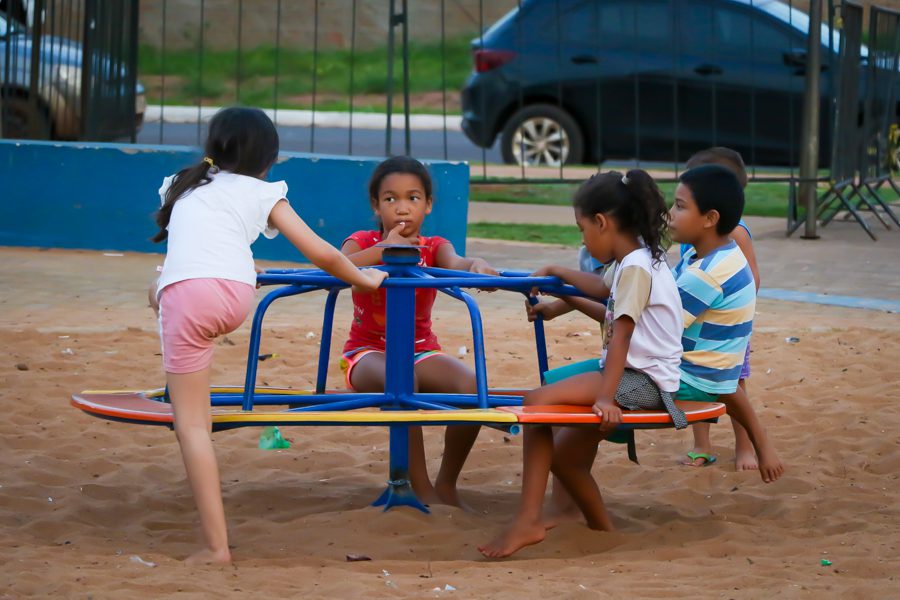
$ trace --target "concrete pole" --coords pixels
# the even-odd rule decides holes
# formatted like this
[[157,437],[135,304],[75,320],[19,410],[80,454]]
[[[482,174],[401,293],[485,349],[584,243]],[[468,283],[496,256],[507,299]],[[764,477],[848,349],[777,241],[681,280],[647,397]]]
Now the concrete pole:
[[820,134],[819,123],[820,93],[819,89],[821,58],[821,14],[822,4],[821,0],[810,0],[809,21],[805,73],[805,86],[802,117],[800,171],[800,200],[806,209],[806,218],[804,239],[817,239],[817,189],[815,179],[817,178]]

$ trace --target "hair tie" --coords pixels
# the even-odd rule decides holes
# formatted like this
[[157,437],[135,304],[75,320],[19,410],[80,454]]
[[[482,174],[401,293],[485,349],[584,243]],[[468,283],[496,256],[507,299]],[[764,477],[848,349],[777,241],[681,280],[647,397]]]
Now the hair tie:
[[207,156],[202,159],[202,161],[208,164],[210,168],[215,167],[215,165],[213,159]]
[[622,176],[621,181],[623,185],[627,186],[630,181],[627,175],[627,174]]

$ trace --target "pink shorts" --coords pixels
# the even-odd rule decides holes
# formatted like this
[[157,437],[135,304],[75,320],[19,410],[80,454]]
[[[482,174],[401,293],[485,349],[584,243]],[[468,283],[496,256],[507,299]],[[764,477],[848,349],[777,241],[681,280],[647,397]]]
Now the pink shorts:
[[248,284],[224,279],[203,278],[183,280],[165,287],[161,292],[159,316],[164,368],[169,373],[189,373],[202,370],[211,364],[213,352],[213,340],[218,336],[232,332],[244,322],[255,300],[255,287]]
[[[365,356],[374,353],[384,354],[384,351],[379,350],[368,347],[362,347],[343,353],[342,357],[340,360],[339,365],[345,377],[345,383],[347,388],[352,390],[351,379],[352,372],[357,363]],[[421,362],[435,356],[444,354],[439,350],[418,352],[414,354],[414,364],[417,365]]]

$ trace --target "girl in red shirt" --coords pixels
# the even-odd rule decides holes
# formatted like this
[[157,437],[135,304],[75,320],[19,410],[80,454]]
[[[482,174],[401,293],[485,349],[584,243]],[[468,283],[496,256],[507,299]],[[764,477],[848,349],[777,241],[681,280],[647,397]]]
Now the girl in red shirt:
[[[341,250],[357,267],[382,264],[382,248],[375,246],[379,243],[420,246],[421,265],[496,275],[496,271],[483,259],[460,257],[450,242],[438,236],[426,237],[419,234],[425,217],[431,212],[433,203],[431,178],[423,164],[413,158],[402,156],[387,159],[376,167],[369,184],[370,205],[381,227],[377,230],[355,232],[343,242]],[[386,294],[383,289],[375,293],[359,292],[352,291],[354,310],[349,336],[343,350],[341,365],[348,387],[358,392],[382,392],[385,386],[385,350]],[[443,353],[431,326],[431,311],[436,295],[436,289],[416,289],[415,317],[415,390],[425,393],[476,393],[475,372],[459,360]],[[456,490],[458,476],[479,432],[479,426],[454,426],[446,428],[445,449],[439,473],[433,486],[427,472],[421,427],[410,427],[410,481],[416,494],[424,503],[442,503],[463,507]]]

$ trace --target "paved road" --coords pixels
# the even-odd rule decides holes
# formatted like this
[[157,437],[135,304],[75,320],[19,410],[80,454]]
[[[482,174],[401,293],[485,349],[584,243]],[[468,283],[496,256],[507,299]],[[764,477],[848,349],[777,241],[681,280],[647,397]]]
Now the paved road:
[[[331,128],[289,127],[281,126],[279,130],[282,150],[326,154],[365,156],[385,156],[385,134],[384,130],[352,129],[352,153],[350,143],[350,128]],[[444,148],[444,135],[443,131],[415,130],[411,132],[411,154],[418,158],[460,160],[481,163],[486,159],[489,163],[502,163],[497,144],[491,149],[484,152],[473,144],[460,131],[446,131],[446,155]],[[202,144],[205,128],[201,129],[199,136],[197,126],[192,124],[150,122],[146,124],[137,137],[138,143],[153,144],[170,144],[196,146]],[[392,154],[404,154],[404,138],[402,130],[394,130],[392,136]]]

